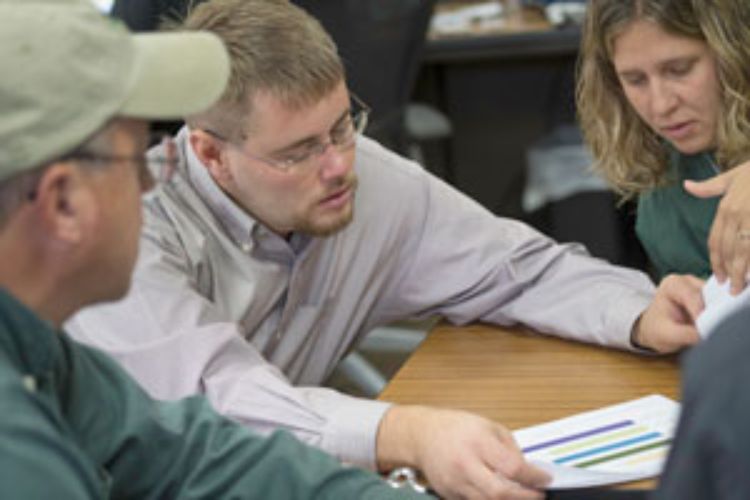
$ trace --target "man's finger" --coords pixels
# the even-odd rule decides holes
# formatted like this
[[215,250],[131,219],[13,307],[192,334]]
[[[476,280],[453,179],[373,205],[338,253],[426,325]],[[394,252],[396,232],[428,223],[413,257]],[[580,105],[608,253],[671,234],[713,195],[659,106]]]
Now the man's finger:
[[502,498],[526,500],[536,500],[544,498],[544,493],[538,488],[533,488],[529,487],[488,468],[480,467],[481,470],[477,470],[474,479],[474,486],[483,493],[479,498]]
[[547,472],[536,466],[524,460],[524,464],[518,471],[512,479],[517,482],[525,486],[538,489],[542,489],[548,485],[551,482],[552,478]]
[[688,276],[675,276],[669,277],[669,291],[668,295],[671,301],[686,312],[692,320],[694,322],[703,310],[704,306],[702,295],[703,281],[696,277],[687,275]]
[[483,455],[489,469],[493,470],[505,477],[524,486],[539,489],[544,488],[552,479],[550,475],[540,468],[528,462],[518,448],[514,440],[511,437],[511,441],[491,450],[484,450]]
[[697,328],[693,325],[675,325],[673,328],[673,338],[677,340],[677,344],[673,347],[677,349],[697,343],[701,338]]

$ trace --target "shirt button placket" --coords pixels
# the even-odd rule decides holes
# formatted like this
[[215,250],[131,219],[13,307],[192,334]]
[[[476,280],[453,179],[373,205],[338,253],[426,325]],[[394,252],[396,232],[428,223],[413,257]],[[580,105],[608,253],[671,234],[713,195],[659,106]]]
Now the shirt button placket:
[[33,375],[24,375],[22,379],[24,387],[28,392],[33,393],[37,392],[38,385],[37,380]]

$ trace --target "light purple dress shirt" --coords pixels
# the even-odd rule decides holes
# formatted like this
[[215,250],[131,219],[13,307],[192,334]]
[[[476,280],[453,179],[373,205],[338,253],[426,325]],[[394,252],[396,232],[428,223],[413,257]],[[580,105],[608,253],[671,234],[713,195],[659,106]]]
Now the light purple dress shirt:
[[121,302],[86,309],[67,324],[74,337],[111,353],[154,397],[172,399],[198,393],[205,394],[218,411],[263,433],[282,427],[348,462],[374,467],[377,428],[388,404],[352,397],[319,386],[354,345],[374,327],[399,319],[441,316],[456,324],[481,321],[504,325],[523,323],[544,333],[628,349],[631,326],[653,297],[654,287],[644,274],[610,265],[587,255],[580,245],[559,245],[523,223],[497,217],[421,168],[363,137],[357,140],[355,166],[359,179],[353,223],[334,235],[322,238],[296,234],[288,241],[254,220],[216,186],[205,168],[191,151],[185,128],[177,137],[182,164],[172,184],[161,187],[145,205],[145,220],[138,262],[130,294]]

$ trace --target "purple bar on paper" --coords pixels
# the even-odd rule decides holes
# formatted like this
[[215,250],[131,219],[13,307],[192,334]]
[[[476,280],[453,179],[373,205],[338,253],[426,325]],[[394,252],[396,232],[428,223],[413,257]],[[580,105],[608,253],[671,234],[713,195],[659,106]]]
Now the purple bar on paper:
[[565,436],[548,441],[532,445],[521,450],[524,453],[528,453],[579,439],[614,430],[634,424],[633,420],[625,420],[597,428],[566,436]]

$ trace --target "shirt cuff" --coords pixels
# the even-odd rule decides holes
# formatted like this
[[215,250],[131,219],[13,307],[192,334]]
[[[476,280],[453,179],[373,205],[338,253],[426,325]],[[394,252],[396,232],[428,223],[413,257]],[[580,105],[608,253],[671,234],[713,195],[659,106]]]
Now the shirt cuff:
[[322,448],[334,454],[345,462],[375,470],[377,465],[376,448],[377,434],[381,419],[385,413],[390,407],[392,403],[349,397],[336,400],[336,407],[331,409],[328,422],[324,434]]
[[652,293],[634,291],[626,294],[619,300],[614,301],[609,305],[606,316],[607,320],[605,326],[605,331],[611,333],[608,343],[611,346],[635,352],[644,353],[648,353],[653,351],[640,349],[631,343],[631,332],[636,322],[652,301],[654,296]]

